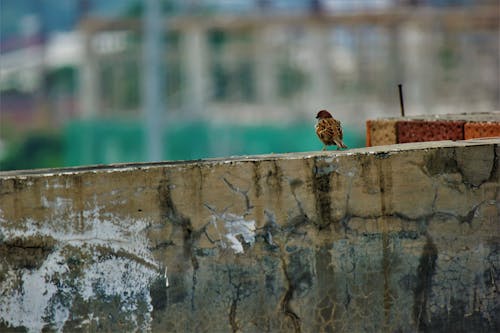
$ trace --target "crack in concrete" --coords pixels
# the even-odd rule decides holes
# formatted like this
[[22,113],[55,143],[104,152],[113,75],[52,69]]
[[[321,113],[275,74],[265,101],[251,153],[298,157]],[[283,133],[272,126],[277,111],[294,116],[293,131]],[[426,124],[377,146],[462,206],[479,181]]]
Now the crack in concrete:
[[[383,294],[384,318],[384,326],[388,327],[390,323],[390,316],[392,305],[392,294],[390,286],[390,277],[392,272],[391,268],[392,268],[390,257],[391,253],[390,248],[390,241],[388,233],[386,230],[384,230],[382,234],[382,265],[384,281]],[[385,222],[383,222],[384,228],[385,229]]]
[[280,257],[282,265],[282,268],[288,287],[285,293],[281,302],[281,309],[285,316],[289,318],[292,322],[293,327],[295,333],[300,333],[301,329],[300,322],[301,322],[300,318],[292,309],[290,304],[295,288],[290,277],[288,273],[286,262],[282,254]]
[[237,294],[235,298],[233,298],[230,309],[229,316],[229,322],[232,329],[232,332],[235,333],[239,331],[238,322],[237,324],[236,318],[237,306],[239,299],[239,287],[238,285]]
[[139,256],[129,252],[125,250],[120,250],[112,251],[107,247],[100,245],[96,245],[93,250],[96,251],[101,251],[102,255],[98,255],[98,258],[101,259],[107,257],[115,257],[116,259],[125,258],[129,259],[136,262],[142,266],[147,267],[153,270],[160,272],[160,266],[156,263],[145,259]]
[[321,230],[327,227],[332,223],[331,202],[330,194],[331,190],[331,186],[330,182],[331,172],[321,172],[317,171],[320,169],[317,165],[317,159],[313,159],[312,180],[312,184],[315,200],[316,212],[317,210],[319,219],[315,223],[317,227]]
[[500,146],[498,145],[494,145],[493,150],[493,164],[491,169],[490,174],[487,180],[487,181],[491,182],[497,180],[495,176],[498,170],[500,161],[500,157],[498,154],[497,150],[500,150]]
[[304,210],[303,206],[301,202],[298,198],[296,192],[296,188],[302,184],[302,182],[301,181],[299,185],[297,181],[293,181],[293,179],[290,183],[291,191],[300,213],[305,216],[307,217],[307,215]]
[[238,303],[241,299],[240,300],[241,294],[241,289],[242,285],[241,282],[237,283],[238,284],[233,283],[232,278],[231,270],[229,268],[228,272],[229,280],[229,284],[233,286],[236,289],[232,299],[229,314],[229,322],[233,333],[239,332],[239,326],[237,322],[236,318]]
[[152,246],[148,246],[148,250],[152,251],[153,252],[157,250],[165,249],[172,246],[176,246],[176,244],[171,240],[166,240],[156,243],[156,245]]
[[254,161],[253,164],[253,176],[252,180],[255,187],[255,195],[258,199],[259,198],[262,192],[262,188],[260,183],[261,179],[260,172],[260,162]]
[[171,194],[171,187],[168,180],[161,180],[158,188],[160,208],[162,217],[165,217],[175,225],[181,227],[183,234],[184,242],[183,247],[184,255],[191,260],[190,261],[193,271],[192,276],[191,297],[190,305],[193,312],[195,309],[195,298],[197,282],[197,274],[199,267],[199,262],[196,256],[195,249],[195,245],[205,230],[208,223],[199,230],[194,230],[191,220],[180,213],[175,205],[174,205]]
[[228,181],[226,177],[222,177],[223,182],[225,183],[227,187],[231,189],[231,191],[232,191],[241,195],[244,199],[246,209],[246,213],[242,215],[246,215],[250,213],[248,212],[254,208],[255,207],[250,204],[250,199],[248,194],[249,190],[250,189],[244,190],[243,190]]
[[432,291],[432,280],[436,270],[436,263],[438,256],[438,251],[436,246],[433,242],[431,237],[427,234],[427,241],[422,250],[422,254],[420,258],[419,265],[417,269],[417,276],[418,280],[417,285],[414,291],[414,296],[413,315],[418,331],[426,331],[428,327],[429,321],[428,315],[426,310],[428,301]]

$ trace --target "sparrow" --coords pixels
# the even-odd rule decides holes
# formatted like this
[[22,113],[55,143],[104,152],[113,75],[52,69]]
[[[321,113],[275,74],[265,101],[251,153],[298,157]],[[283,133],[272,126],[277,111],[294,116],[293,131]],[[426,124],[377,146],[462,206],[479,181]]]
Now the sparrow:
[[340,121],[334,119],[330,113],[326,110],[322,110],[317,113],[316,118],[318,121],[315,127],[315,130],[318,137],[324,144],[323,149],[325,151],[328,145],[336,145],[338,150],[341,148],[348,148],[343,142],[343,134]]

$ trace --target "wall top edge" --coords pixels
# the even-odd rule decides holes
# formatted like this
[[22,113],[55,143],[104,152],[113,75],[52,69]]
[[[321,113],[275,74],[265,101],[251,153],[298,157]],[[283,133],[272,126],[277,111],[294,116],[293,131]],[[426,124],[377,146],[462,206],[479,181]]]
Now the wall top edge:
[[306,159],[317,158],[326,158],[359,155],[395,154],[399,152],[406,152],[432,149],[489,145],[500,145],[500,137],[487,138],[453,141],[447,140],[443,141],[421,142],[359,148],[344,150],[315,151],[274,154],[232,156],[226,157],[191,160],[148,162],[142,162],[111,164],[89,165],[72,167],[20,170],[0,171],[0,179],[18,178],[25,176],[38,176],[42,177],[72,174],[89,173],[99,173],[103,174],[107,173],[161,168],[180,167],[198,165],[214,165],[253,162]]

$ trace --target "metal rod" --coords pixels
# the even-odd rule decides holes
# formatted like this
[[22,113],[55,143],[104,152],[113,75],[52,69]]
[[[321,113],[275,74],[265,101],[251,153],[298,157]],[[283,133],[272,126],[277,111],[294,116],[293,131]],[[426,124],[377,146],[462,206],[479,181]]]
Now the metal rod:
[[402,84],[398,84],[399,94],[400,103],[401,115],[403,117],[405,117],[404,103],[403,94]]

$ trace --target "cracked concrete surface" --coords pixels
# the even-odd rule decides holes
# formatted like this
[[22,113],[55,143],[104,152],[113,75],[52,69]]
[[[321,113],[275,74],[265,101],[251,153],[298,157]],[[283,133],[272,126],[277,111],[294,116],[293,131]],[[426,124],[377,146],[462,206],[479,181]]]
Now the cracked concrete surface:
[[500,139],[451,141],[384,146],[335,152],[284,154],[169,163],[115,165],[94,167],[6,172],[0,174],[0,331],[16,328],[31,331],[89,331],[218,332],[493,331],[500,331],[498,287],[500,283]]

